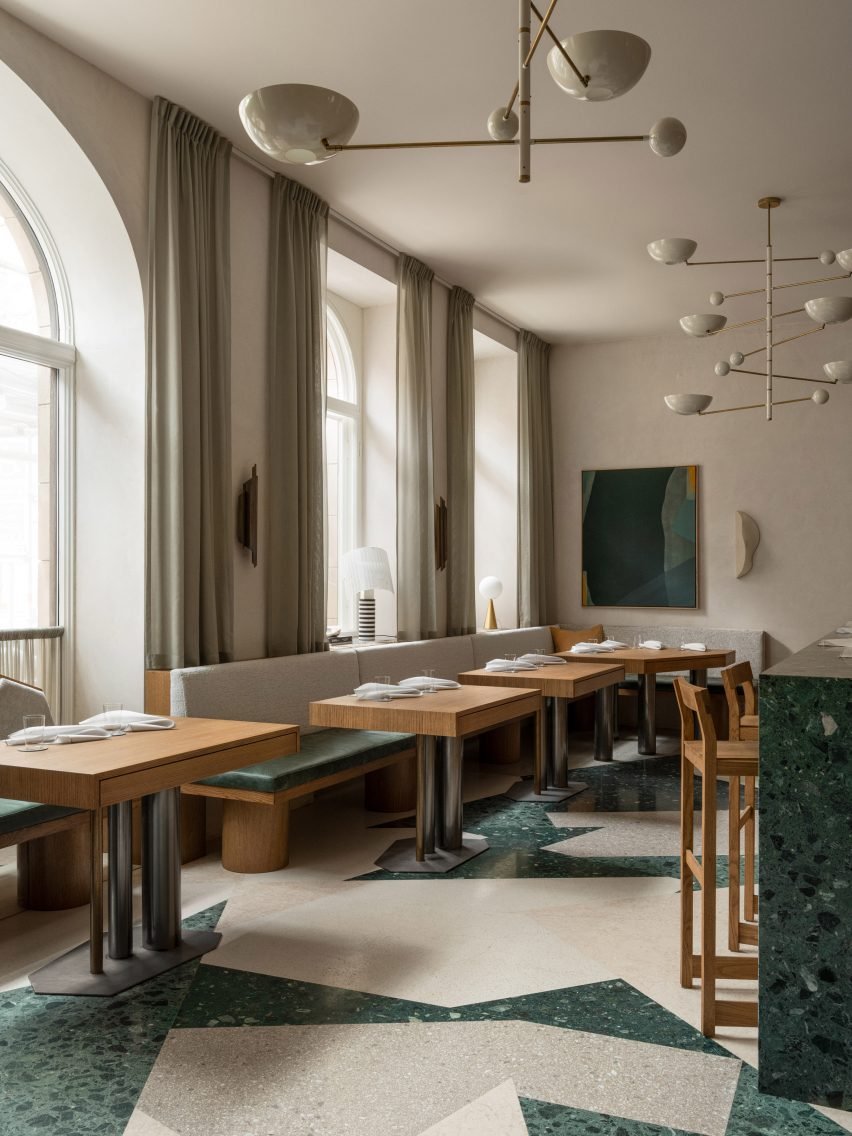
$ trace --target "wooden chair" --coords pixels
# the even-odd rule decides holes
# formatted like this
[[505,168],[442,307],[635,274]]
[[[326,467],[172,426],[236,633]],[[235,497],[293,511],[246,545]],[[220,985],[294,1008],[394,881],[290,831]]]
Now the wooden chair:
[[[739,858],[739,778],[757,776],[758,764],[757,742],[751,741],[717,741],[707,689],[691,685],[681,678],[676,678],[674,683],[681,721],[681,986],[692,988],[695,977],[701,980],[701,1032],[708,1037],[713,1037],[717,1026],[757,1026],[757,1003],[718,999],[716,995],[716,979],[757,979],[757,957],[718,958],[716,944],[716,856],[717,778],[731,778],[729,825],[729,856],[735,848],[737,863]],[[694,844],[694,780],[696,772],[701,778],[701,859],[696,858]],[[698,881],[701,900],[700,951],[694,954],[693,899],[693,881]],[[756,928],[745,925],[753,934],[757,942]],[[742,941],[749,941],[741,930]],[[739,922],[738,902],[735,916]]]
[[[758,741],[759,719],[757,708],[757,698],[751,664],[745,661],[724,669],[721,673],[728,710],[729,730],[729,741]],[[744,811],[743,815],[744,848],[743,919],[749,924],[757,920],[758,902],[755,885],[755,863],[756,841],[755,823],[756,805],[756,782],[754,778],[744,778]],[[730,923],[729,946],[731,950],[738,950],[742,942],[752,942],[751,937],[742,938],[739,931],[740,921],[732,919]],[[736,872],[739,880],[739,856],[736,864],[731,864],[731,870]],[[731,793],[738,792],[738,787],[731,783]],[[739,910],[739,897],[736,901]]]

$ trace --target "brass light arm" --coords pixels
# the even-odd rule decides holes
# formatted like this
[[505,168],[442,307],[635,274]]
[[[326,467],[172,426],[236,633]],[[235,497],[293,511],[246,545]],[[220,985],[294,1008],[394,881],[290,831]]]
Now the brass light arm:
[[[497,140],[491,139],[450,140],[432,141],[340,145],[330,143],[327,139],[322,139],[323,145],[332,152],[405,149],[488,146],[511,146],[518,145],[518,139]],[[570,144],[594,143],[619,141],[623,142],[648,141],[648,135],[615,135],[605,136],[535,138],[530,140],[531,145]]]
[[[765,409],[765,403],[761,403],[713,410],[706,410],[698,412],[702,416],[752,409]],[[773,402],[773,406],[812,401],[811,397],[804,397],[795,399],[779,400]]]
[[[589,83],[589,76],[584,76],[578,69],[558,37],[552,30],[548,24],[546,28],[547,33],[551,38],[562,55],[584,87],[587,87]],[[541,13],[534,3],[531,3],[531,10],[540,21],[544,22],[543,18]]]
[[773,342],[773,346],[777,346],[804,337],[808,335],[817,333],[825,330],[826,325],[824,323],[818,327],[781,340]]
[[[828,385],[836,385],[837,379],[813,379],[805,377],[774,373],[772,377],[776,378],[813,383],[822,383]],[[739,368],[732,367],[729,373],[740,373],[760,376],[765,378],[765,372],[761,372]]]
[[817,278],[778,285],[774,285],[774,290],[778,290],[812,284],[840,280],[848,279],[852,276],[852,272],[827,277]]
[[[699,261],[688,260],[683,263],[689,266],[719,265],[734,264],[765,264],[764,258],[754,258],[752,259],[705,260]],[[818,256],[809,256],[805,257],[773,257],[774,263],[798,261],[819,260]]]
[[504,121],[508,120],[511,111],[519,92],[519,83],[516,81],[510,99],[507,104],[503,117]]
[[551,0],[543,19],[539,15],[540,24],[537,32],[522,65],[524,68],[528,68],[542,38],[549,26],[549,22],[558,0]]
[[[759,318],[728,325],[710,334],[718,335],[728,331],[748,326],[765,323],[765,317],[759,317]],[[798,314],[804,309],[797,308],[781,313],[777,313],[774,318],[780,318],[786,316]]]

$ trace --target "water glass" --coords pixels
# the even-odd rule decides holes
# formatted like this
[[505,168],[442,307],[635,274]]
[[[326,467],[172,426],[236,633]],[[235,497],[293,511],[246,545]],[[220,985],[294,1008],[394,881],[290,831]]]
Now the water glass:
[[[390,686],[390,675],[376,675],[374,678],[374,682],[383,686]],[[390,701],[392,696],[388,691],[382,691],[379,696],[379,701]]]
[[[517,653],[504,653],[504,659],[514,664],[517,659]],[[515,672],[516,668],[514,665],[508,668],[511,672]]]
[[632,645],[634,649],[641,649],[643,641],[643,637],[639,632],[633,635]]
[[[537,656],[544,656],[549,653],[546,649],[542,648],[536,648],[533,653]],[[544,664],[540,662],[536,662],[534,665],[539,668]]]
[[423,677],[427,679],[427,684],[424,689],[424,693],[432,693],[436,692],[437,688],[434,681],[436,674],[435,668],[423,668]]
[[26,733],[24,744],[18,747],[22,751],[35,752],[44,750],[48,747],[44,743],[45,714],[23,715],[23,727]]
[[126,732],[126,726],[124,721],[123,712],[124,708],[122,703],[109,703],[102,704],[103,714],[103,728],[112,734],[118,735]]

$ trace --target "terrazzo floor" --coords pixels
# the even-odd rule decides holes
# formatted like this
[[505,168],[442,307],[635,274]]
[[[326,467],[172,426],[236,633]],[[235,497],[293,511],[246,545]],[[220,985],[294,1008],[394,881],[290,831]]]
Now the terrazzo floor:
[[[114,999],[38,997],[28,988],[27,973],[86,937],[87,908],[61,913],[14,912],[14,855],[0,855],[0,1135],[122,1136],[556,1136],[839,1136],[852,1129],[852,1115],[762,1095],[756,1090],[754,1030],[726,1028],[711,1042],[697,1031],[699,993],[678,986],[678,769],[673,756],[638,759],[634,739],[618,743],[614,765],[595,765],[587,743],[572,738],[573,763],[590,788],[559,806],[515,802],[502,795],[524,772],[518,767],[487,767],[468,759],[465,774],[465,830],[487,836],[490,849],[443,877],[377,871],[374,860],[394,839],[410,834],[411,818],[364,813],[357,783],[329,793],[291,816],[291,867],[261,876],[234,876],[210,856],[184,869],[184,911],[189,923],[222,931],[221,948]],[[754,997],[753,984],[724,987],[724,997]],[[727,895],[721,886],[716,896],[722,917]]]

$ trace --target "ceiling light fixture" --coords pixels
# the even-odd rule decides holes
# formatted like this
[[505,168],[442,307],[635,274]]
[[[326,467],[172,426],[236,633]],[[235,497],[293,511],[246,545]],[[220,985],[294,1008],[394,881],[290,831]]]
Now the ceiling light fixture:
[[[531,0],[519,0],[518,79],[507,104],[496,109],[487,120],[488,138],[457,140],[349,144],[360,119],[357,107],[348,98],[330,89],[303,84],[279,84],[261,88],[245,96],[239,107],[240,118],[250,138],[268,157],[294,164],[318,164],[343,151],[515,145],[519,147],[519,182],[530,182],[531,146],[538,145],[644,141],[661,158],[679,154],[686,141],[686,129],[679,120],[667,116],[654,123],[647,134],[598,136],[532,138],[531,133],[531,62],[545,33],[555,43],[548,56],[548,67],[556,83],[575,99],[592,102],[608,101],[627,92],[639,81],[646,70],[652,49],[643,39],[629,32],[606,30],[585,32],[560,40],[549,24],[558,0],[551,0],[544,16]],[[532,12],[540,22],[533,39],[530,26]]]
[[[729,293],[714,291],[708,296],[711,305],[720,306],[726,299],[762,294],[765,298],[765,315],[759,318],[728,324],[726,316],[716,313],[687,315],[680,319],[680,326],[686,333],[695,337],[707,337],[739,328],[764,324],[766,346],[746,352],[737,351],[715,365],[715,374],[722,378],[732,373],[765,376],[766,393],[764,402],[709,410],[712,395],[683,393],[664,396],[664,402],[673,412],[685,415],[702,415],[765,407],[767,420],[772,420],[774,406],[811,401],[821,406],[829,400],[829,392],[820,388],[807,397],[776,400],[774,396],[774,378],[831,385],[852,383],[852,360],[836,361],[823,365],[825,379],[813,379],[774,372],[773,352],[775,347],[823,330],[827,325],[848,321],[852,316],[852,296],[826,296],[808,300],[802,306],[778,313],[774,313],[774,292],[785,289],[849,278],[852,274],[852,248],[838,253],[826,249],[816,257],[773,257],[771,238],[771,210],[781,205],[782,198],[772,196],[761,198],[757,204],[767,214],[767,237],[765,259],[691,261],[698,243],[687,238],[663,238],[650,243],[646,249],[653,260],[669,265],[765,264],[765,287]],[[774,263],[816,260],[827,266],[836,262],[845,270],[842,274],[781,284],[773,283]],[[820,326],[779,340],[773,338],[774,320],[804,312]],[[761,371],[742,368],[746,357],[766,353],[765,369]]]

